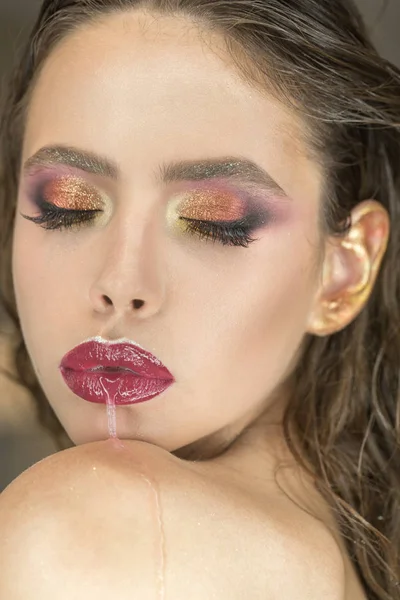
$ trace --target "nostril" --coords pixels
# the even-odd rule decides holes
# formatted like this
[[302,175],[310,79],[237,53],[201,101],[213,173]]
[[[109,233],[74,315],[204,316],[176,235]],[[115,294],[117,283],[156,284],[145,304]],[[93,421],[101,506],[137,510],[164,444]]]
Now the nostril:
[[134,300],[133,302],[134,308],[141,308],[143,306],[144,302],[143,300]]

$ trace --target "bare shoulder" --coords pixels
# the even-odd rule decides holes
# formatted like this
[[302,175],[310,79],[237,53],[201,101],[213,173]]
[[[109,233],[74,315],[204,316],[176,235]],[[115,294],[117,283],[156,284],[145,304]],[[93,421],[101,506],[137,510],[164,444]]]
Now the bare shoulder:
[[332,541],[324,530],[297,516],[280,518],[273,505],[261,506],[241,491],[206,475],[194,465],[180,460],[158,447],[142,442],[128,442],[124,450],[98,443],[71,449],[48,457],[21,475],[0,497],[0,566],[1,570],[0,597],[16,597],[26,600],[39,597],[43,600],[70,598],[102,600],[111,596],[126,599],[133,597],[155,598],[163,585],[167,596],[177,600],[215,598],[222,600],[253,599],[343,600],[343,565]]
[[155,597],[154,585],[158,559],[155,554],[159,533],[152,507],[154,493],[152,479],[156,481],[169,454],[150,444],[138,442],[124,444],[124,449],[105,441],[67,449],[49,456],[28,469],[9,485],[0,496],[0,572],[0,598],[36,599],[47,600],[74,598],[87,600],[117,597],[123,600],[136,596],[144,599]]

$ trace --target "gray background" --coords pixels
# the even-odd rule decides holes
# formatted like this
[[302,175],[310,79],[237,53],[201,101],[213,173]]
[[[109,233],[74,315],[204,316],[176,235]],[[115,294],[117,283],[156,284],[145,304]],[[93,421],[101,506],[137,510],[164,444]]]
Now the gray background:
[[[0,374],[0,491],[20,473],[43,457],[55,451],[55,447],[45,431],[35,425],[35,416],[30,399],[16,386],[10,386]],[[0,0],[0,86],[5,84],[3,75],[11,68],[16,50],[22,43],[40,4],[40,0]],[[400,66],[400,0],[358,0],[358,4],[363,13],[373,39],[382,55]],[[0,365],[7,363],[7,351],[0,342]],[[324,3],[331,0],[319,0]]]

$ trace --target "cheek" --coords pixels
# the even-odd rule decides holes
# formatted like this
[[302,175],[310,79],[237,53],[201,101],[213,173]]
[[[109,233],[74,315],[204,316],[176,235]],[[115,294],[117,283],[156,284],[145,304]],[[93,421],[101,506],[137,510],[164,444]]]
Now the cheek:
[[37,246],[34,242],[32,234],[27,228],[20,225],[18,218],[15,226],[12,253],[12,274],[18,315],[26,347],[35,371],[39,374],[36,363],[37,351],[40,347],[39,339],[45,339],[45,335],[41,330],[43,322],[43,305],[41,301],[45,295],[40,275],[40,269],[41,259],[35,251]]
[[[265,274],[265,283],[258,285],[258,290],[254,289],[253,294],[258,297],[258,305],[252,307],[250,320],[254,323],[254,332],[264,337],[270,347],[277,349],[282,346],[291,345],[301,336],[304,331],[307,317],[310,309],[312,297],[312,280],[309,265],[305,264],[301,265],[297,259],[296,266],[288,264],[284,265],[279,264],[273,265]],[[249,295],[253,292],[249,289]]]
[[40,240],[42,232],[37,232],[35,227],[31,227],[29,223],[21,222],[22,218],[17,221],[14,233],[12,256],[12,273],[18,312],[25,335],[29,338],[30,332],[40,331],[44,336],[46,329],[46,321],[51,322],[52,316],[59,312],[57,308],[57,292],[60,282],[60,270],[52,257],[51,249]]
[[267,377],[274,381],[283,376],[290,364],[306,332],[309,313],[314,300],[316,278],[315,259],[311,247],[298,240],[283,251],[270,252],[269,260],[262,266],[258,264],[258,276],[247,282],[246,294],[242,299],[243,328],[241,333],[243,342],[241,345],[242,353],[249,369],[253,369],[254,377],[262,382]]
[[12,274],[16,298],[18,306],[18,311],[23,318],[25,300],[28,294],[31,295],[32,285],[37,277],[37,258],[35,254],[35,245],[29,232],[23,227],[21,227],[19,217],[17,217],[13,240],[12,255]]

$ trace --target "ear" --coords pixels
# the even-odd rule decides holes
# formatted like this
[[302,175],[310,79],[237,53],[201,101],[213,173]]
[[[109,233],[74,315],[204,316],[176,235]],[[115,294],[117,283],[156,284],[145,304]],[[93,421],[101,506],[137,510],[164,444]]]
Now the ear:
[[316,294],[315,301],[310,314],[308,324],[308,333],[320,336],[325,336],[343,329],[358,316],[366,304],[372,292],[388,243],[390,231],[390,218],[385,208],[375,200],[368,200],[356,205],[351,214],[351,228],[347,234],[339,238],[330,237],[326,244],[325,255],[322,268],[322,281]]

